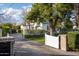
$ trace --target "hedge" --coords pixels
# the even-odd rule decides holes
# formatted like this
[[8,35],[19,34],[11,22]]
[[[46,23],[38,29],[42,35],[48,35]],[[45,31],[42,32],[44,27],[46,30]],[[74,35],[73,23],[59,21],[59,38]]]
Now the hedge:
[[44,30],[28,30],[24,31],[25,35],[44,35],[46,31]]
[[34,37],[39,38],[40,37],[44,37],[44,35],[25,35],[25,38],[29,38]]
[[2,36],[6,36],[7,34],[8,32],[9,34],[9,28],[2,28]]
[[67,37],[68,35],[68,45],[69,49],[74,50],[79,49],[79,32],[68,32]]

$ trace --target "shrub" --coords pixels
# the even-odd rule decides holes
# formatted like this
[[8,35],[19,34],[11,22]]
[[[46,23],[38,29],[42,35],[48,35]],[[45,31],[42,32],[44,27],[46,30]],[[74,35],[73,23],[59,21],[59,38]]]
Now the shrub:
[[42,35],[25,35],[25,38],[29,40],[38,42],[39,43],[44,44],[45,40],[44,36]]
[[25,35],[25,38],[30,38],[35,37],[36,38],[43,37],[45,35]]
[[79,32],[68,32],[67,36],[68,34],[68,45],[69,49],[70,49],[74,50],[79,49]]
[[[12,24],[2,24],[1,26],[0,24],[0,28],[2,29],[2,36],[6,36],[8,32],[9,33],[12,34],[12,33],[16,33],[17,29],[20,34],[21,32],[20,26],[16,26]],[[11,29],[11,33],[10,31]]]
[[5,27],[2,28],[2,36],[6,36],[7,34],[8,32],[9,34],[9,28],[5,26]]
[[20,26],[16,26],[16,31],[19,33],[21,33],[21,30]]
[[21,33],[21,29],[18,29],[18,33]]
[[2,24],[0,28],[2,29],[2,36],[6,36],[7,34],[8,32],[9,34],[9,29],[10,29],[12,25],[10,24]]
[[44,35],[46,31],[44,30],[26,30],[26,35]]

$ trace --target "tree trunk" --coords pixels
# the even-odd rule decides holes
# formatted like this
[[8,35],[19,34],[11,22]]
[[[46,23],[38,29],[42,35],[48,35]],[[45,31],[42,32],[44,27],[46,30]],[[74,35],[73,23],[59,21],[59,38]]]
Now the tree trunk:
[[28,23],[29,29],[30,31],[30,23]]
[[58,18],[56,18],[54,22],[51,18],[51,20],[49,20],[49,31],[50,35],[54,35],[55,34],[54,30],[55,32],[55,28],[57,24]]
[[75,2],[74,7],[76,14],[76,24],[78,28],[79,26],[79,4],[77,2],[76,4]]
[[53,35],[53,27],[52,29],[53,25],[52,26],[53,21],[51,20],[49,20],[48,27],[48,29],[49,35]]

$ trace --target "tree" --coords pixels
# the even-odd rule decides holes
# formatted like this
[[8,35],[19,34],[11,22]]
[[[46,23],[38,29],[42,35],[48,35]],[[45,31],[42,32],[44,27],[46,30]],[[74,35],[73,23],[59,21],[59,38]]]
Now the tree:
[[74,8],[76,15],[76,26],[79,27],[79,4],[77,3],[74,4]]
[[[65,21],[63,20],[68,17],[67,15],[70,15],[68,14],[72,11],[73,7],[72,5],[74,4],[66,4],[62,3],[64,4],[60,4],[46,3],[35,3],[37,4],[33,4],[32,7],[31,11],[29,12],[26,19],[31,21],[38,22],[42,22],[49,21],[49,25],[48,26],[50,34],[51,35],[53,35],[53,31],[54,32],[57,25],[57,24],[63,22],[61,21]],[[66,17],[66,16],[67,16],[67,17]]]

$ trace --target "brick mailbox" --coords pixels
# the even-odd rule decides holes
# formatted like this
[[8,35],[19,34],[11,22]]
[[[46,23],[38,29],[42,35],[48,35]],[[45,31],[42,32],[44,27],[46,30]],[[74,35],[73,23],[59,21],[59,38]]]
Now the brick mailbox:
[[14,37],[0,37],[0,56],[10,56],[14,55],[14,49],[13,51],[14,41],[15,43]]

